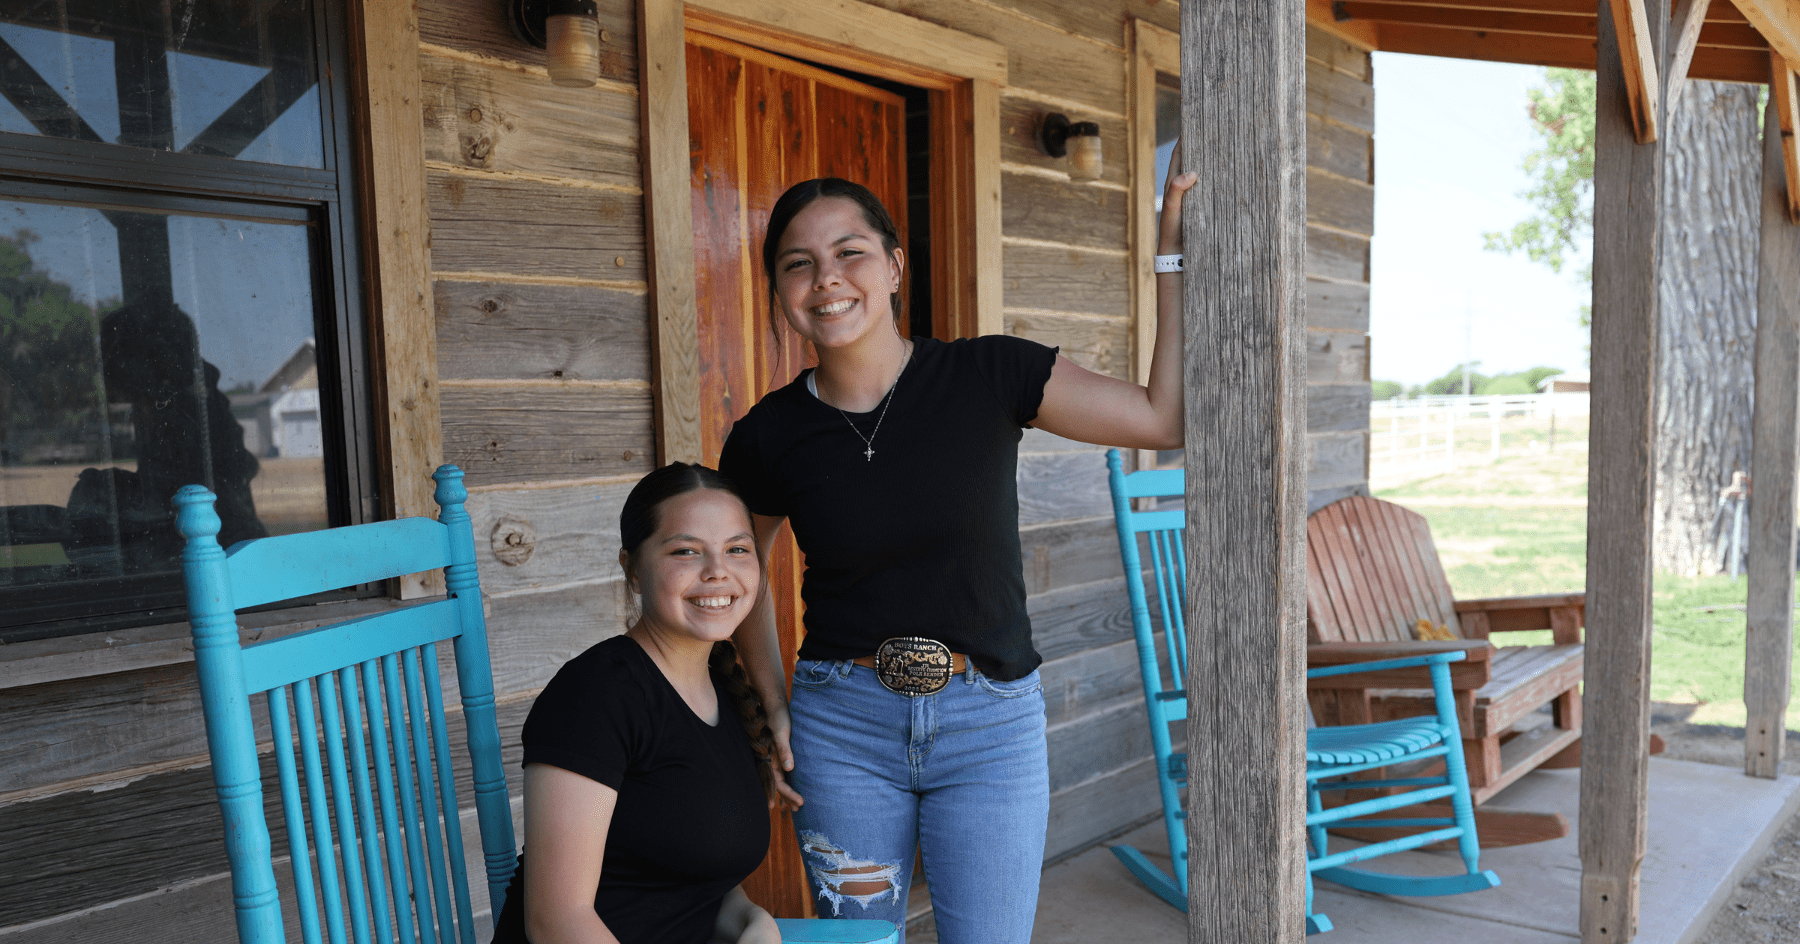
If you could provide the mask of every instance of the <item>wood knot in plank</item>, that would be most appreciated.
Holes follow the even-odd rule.
[[[530,521],[511,515],[506,515],[497,520],[490,534],[490,547],[496,559],[506,566],[518,566],[524,564],[533,554],[537,537],[534,526]]]
[[[493,144],[492,139],[486,136],[464,138],[464,152],[467,163],[472,167],[488,168],[493,162]]]

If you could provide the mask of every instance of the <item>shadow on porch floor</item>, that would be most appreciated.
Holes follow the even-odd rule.
[[[1746,777],[1736,768],[1654,758],[1650,762],[1649,849],[1643,869],[1640,926],[1633,944],[1701,944],[1696,937],[1745,871],[1756,864],[1780,827],[1800,804],[1800,778],[1785,776],[1775,782]],[[1432,899],[1387,898],[1320,883],[1316,905],[1335,923],[1335,931],[1311,938],[1321,944],[1435,944],[1450,940],[1478,940],[1491,944],[1555,944],[1578,940],[1580,867],[1577,830],[1554,842],[1485,851],[1481,863],[1501,875],[1503,886],[1486,892]],[[1044,874],[1033,944],[1178,944],[1187,940],[1185,917],[1141,888],[1104,845],[1051,867]],[[1536,771],[1491,801],[1494,806],[1558,811],[1577,824],[1579,770]],[[1407,853],[1372,862],[1371,868],[1420,873],[1454,871],[1457,859],[1445,853]],[[1167,846],[1160,820],[1116,840],[1166,860]],[[908,932],[908,944],[936,944],[936,935],[928,923]]]

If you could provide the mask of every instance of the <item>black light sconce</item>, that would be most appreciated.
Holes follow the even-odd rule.
[[[1097,123],[1089,121],[1071,123],[1067,117],[1059,112],[1045,115],[1040,131],[1040,143],[1047,156],[1068,158],[1068,173],[1071,180],[1097,180],[1103,171],[1102,146]]]
[[[597,0],[506,0],[513,32],[523,41],[547,52],[547,69],[554,85],[566,87],[590,87],[596,84],[599,76],[600,46]]]

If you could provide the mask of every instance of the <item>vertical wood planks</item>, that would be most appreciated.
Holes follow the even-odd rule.
[[[1189,941],[1298,944],[1304,936],[1304,678],[1306,441],[1304,273],[1305,269],[1304,6],[1252,0],[1217,0],[1181,6],[1183,144],[1185,164],[1200,177],[1183,209],[1187,273],[1183,287],[1186,408],[1189,633]]]
[[[359,150],[367,189],[365,253],[372,265],[371,332],[380,365],[375,394],[385,421],[376,424],[385,437],[384,491],[389,497],[385,517],[431,516],[434,512],[431,483],[421,472],[441,464],[443,454],[437,371],[438,359],[430,271],[430,228],[425,185],[419,27],[415,5],[362,1],[350,15],[358,67],[355,86],[365,113]],[[443,591],[438,575],[412,575],[396,581],[401,598],[416,598]]]
[[[1592,421],[1590,436],[1587,575],[1588,631],[1584,683],[1588,709],[1583,750],[1579,842],[1582,865],[1581,933],[1585,944],[1631,941],[1637,931],[1639,876],[1646,843],[1648,717],[1654,421],[1657,351],[1660,181],[1664,154],[1660,143],[1639,144],[1629,89],[1631,71],[1620,58],[1635,55],[1628,24],[1614,22],[1616,4],[1601,4],[1598,35],[1598,75],[1594,209]],[[1662,47],[1669,20],[1668,0],[1649,0],[1644,25],[1654,46]]]
[[[1754,486],[1749,512],[1747,631],[1744,696],[1747,710],[1745,770],[1751,776],[1777,778],[1783,757],[1786,708],[1790,698],[1795,557],[1796,412],[1800,402],[1800,231],[1787,219],[1787,186],[1778,104],[1772,99],[1766,110],[1763,139],[1763,163],[1754,388],[1752,479]],[[1774,81],[1786,79],[1784,66],[1775,58]]]
[[[649,236],[653,387],[659,464],[674,461],[702,462],[697,313],[694,291],[695,275],[688,169],[689,140],[684,18],[682,3],[638,0],[641,129],[645,171],[645,228]]]

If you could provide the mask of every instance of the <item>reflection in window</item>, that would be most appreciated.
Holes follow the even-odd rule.
[[[1160,72],[1156,75],[1155,100],[1155,204],[1157,212],[1161,212],[1168,172],[1181,126],[1180,97],[1180,81],[1178,76]],[[1158,451],[1154,467],[1161,468],[1181,468],[1184,463],[1184,450],[1177,449]]]
[[[1179,76],[1158,72],[1155,92],[1156,150],[1155,192],[1156,208],[1159,213],[1162,207],[1162,194],[1167,183],[1168,171],[1181,125]]]
[[[60,584],[74,590],[91,581],[176,573],[181,541],[174,528],[169,499],[182,484],[202,483],[218,494],[222,545],[267,534],[322,528],[329,523],[319,383],[314,340],[314,234],[302,215],[289,222],[143,212],[0,199],[0,592],[9,586]]]
[[[325,165],[310,1],[274,0],[250,4],[228,0],[192,0],[176,4],[112,0],[11,0],[0,13],[0,131],[99,142],[317,168]]]

